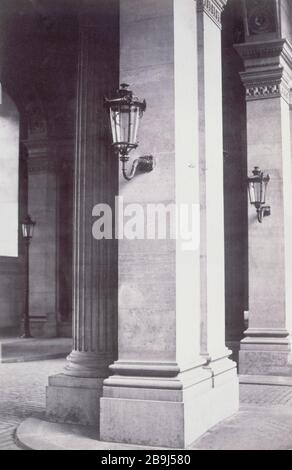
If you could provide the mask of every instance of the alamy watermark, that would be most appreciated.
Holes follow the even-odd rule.
[[[177,204],[171,203],[167,204],[157,203],[139,204],[125,203],[123,197],[117,196],[115,199],[115,206],[113,210],[110,205],[101,203],[94,206],[92,212],[92,216],[97,219],[93,222],[92,231],[93,237],[97,240],[107,239],[148,240],[177,240],[180,244],[182,251],[194,251],[199,248],[200,238],[200,208],[199,204],[191,204],[185,203]]]

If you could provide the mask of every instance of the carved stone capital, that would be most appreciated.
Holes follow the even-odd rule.
[[[43,139],[37,140],[33,139],[22,142],[28,150],[27,167],[29,172],[32,173],[55,172],[66,166],[70,165],[73,166],[74,143],[70,140],[64,140],[60,141],[52,139]]]
[[[221,29],[222,26],[221,21],[221,15],[225,6],[226,5],[228,0],[197,0],[197,11],[206,13],[219,28]]]
[[[28,170],[29,173],[53,173],[57,172],[58,168],[58,163],[55,158],[52,159],[46,156],[47,157],[44,156],[40,157],[35,157],[29,158],[27,162]]]
[[[245,67],[245,71],[240,74],[243,83],[246,89],[246,97],[247,101],[260,99],[277,98],[282,97],[289,104],[290,96],[290,85],[292,77],[292,49],[291,45],[288,41],[281,39],[277,40],[239,44],[234,46],[237,51],[243,60]]]

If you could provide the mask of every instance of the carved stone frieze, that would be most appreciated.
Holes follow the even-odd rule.
[[[249,101],[259,99],[278,97],[283,97],[288,103],[289,101],[290,93],[288,88],[282,84],[278,83],[261,85],[247,86],[246,89],[246,99]]]
[[[226,4],[227,4],[227,0],[197,0],[197,11],[200,12],[205,12],[214,22],[220,29],[221,27],[221,15]]]

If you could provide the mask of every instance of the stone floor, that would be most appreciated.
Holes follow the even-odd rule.
[[[14,442],[14,433],[17,426],[27,417],[33,416],[42,418],[45,405],[45,388],[48,376],[60,372],[64,365],[64,359],[56,359],[47,361],[35,362],[14,363],[0,364],[0,449],[18,449]]]
[[[241,407],[239,413],[219,424],[209,431],[193,445],[193,449],[292,449],[292,387],[288,386],[262,385],[249,385],[241,384],[240,389],[240,395]],[[44,413],[45,399],[45,388],[48,376],[62,371],[65,363],[64,359],[56,359],[37,362],[14,363],[0,364],[0,450],[18,450],[14,440],[15,429],[26,417],[42,418]]]
[[[19,362],[35,361],[48,359],[63,358],[67,356],[71,352],[72,346],[72,338],[30,338],[8,337],[4,338],[0,337],[0,363]]]

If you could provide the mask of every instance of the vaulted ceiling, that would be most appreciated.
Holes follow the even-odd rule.
[[[76,80],[78,28],[75,0],[1,0],[0,5],[0,79],[2,84],[15,101],[20,110],[23,124],[32,121],[45,129],[50,135],[71,135],[74,131],[74,119]],[[22,126],[25,133],[25,128],[30,124]]]

